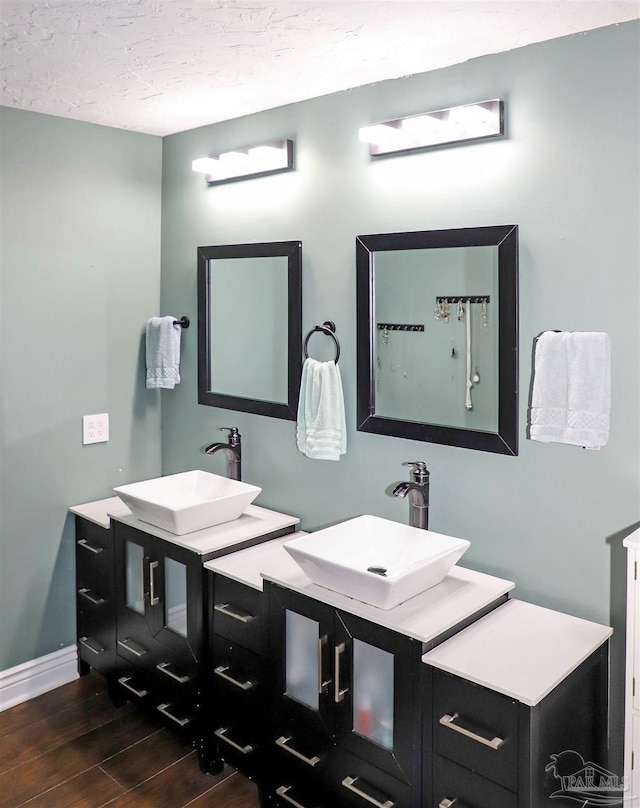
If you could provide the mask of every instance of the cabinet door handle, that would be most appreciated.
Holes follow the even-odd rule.
[[[275,744],[308,765],[314,768],[320,760],[320,757],[314,756],[310,758],[305,756],[287,744],[291,741],[291,737],[280,736],[275,742]]]
[[[123,640],[118,640],[118,645],[124,648],[131,653],[138,657],[144,656],[148,651],[142,647],[136,644],[132,644],[131,638],[126,638]]]
[[[344,699],[345,695],[349,692],[349,688],[340,689],[340,659],[345,650],[345,643],[341,643],[334,647],[334,700],[336,704],[341,703]]]
[[[78,594],[80,595],[88,601],[95,605],[100,605],[104,603],[105,599],[99,596],[97,597],[91,595],[91,590],[88,588],[83,588],[78,590]]]
[[[291,790],[291,786],[279,786],[276,790],[276,795],[280,797],[287,802],[296,808],[305,808],[305,806],[300,803],[289,796],[287,792]]]
[[[395,803],[391,800],[387,800],[384,802],[380,802],[370,795],[355,786],[355,784],[359,779],[348,776],[342,780],[342,785],[346,788],[377,808],[393,808]]]
[[[149,563],[150,587],[150,605],[155,606],[159,603],[160,599],[155,594],[155,571],[159,565],[159,561],[154,561]]]
[[[181,684],[187,683],[192,678],[188,675],[184,675],[180,676],[169,669],[169,666],[173,663],[169,662],[163,662],[156,665],[157,670]]]
[[[148,690],[139,690],[134,687],[130,684],[131,678],[130,676],[123,676],[118,679],[119,683],[125,688],[131,692],[136,696],[140,698],[144,697],[148,694]]]
[[[445,798],[441,800],[442,801],[438,804],[438,808],[452,808],[452,806],[456,803],[456,799],[451,800],[447,798]]]
[[[237,687],[245,691],[253,687],[255,683],[249,680],[242,682],[228,675],[229,666],[219,666],[214,669],[214,673]]]
[[[326,693],[329,685],[331,683],[331,679],[323,680],[323,651],[324,647],[327,643],[328,637],[324,635],[318,639],[318,651],[317,649],[318,657],[318,692],[320,696]]]
[[[497,737],[490,739],[485,738],[453,722],[459,717],[456,712],[452,715],[444,714],[439,720],[440,724],[465,736],[494,750],[498,750],[504,742],[504,739]]]
[[[214,735],[244,755],[250,754],[255,748],[251,745],[241,746],[229,738],[226,734],[228,732],[229,728],[220,727],[214,731]]]
[[[214,604],[214,610],[234,619],[246,624],[256,618],[255,615],[247,614],[241,614],[231,609],[229,603]]]
[[[185,726],[191,722],[191,719],[187,717],[181,719],[171,713],[168,708],[171,706],[171,703],[164,703],[157,706],[157,710],[162,714],[181,727]]]
[[[94,554],[98,554],[102,552],[104,548],[102,547],[93,545],[85,539],[81,539],[76,542],[80,546]]]
[[[82,636],[84,637],[79,637],[78,642],[84,647],[88,650],[97,655],[99,655],[104,652],[105,649],[102,647],[94,645],[92,640],[87,636]]]

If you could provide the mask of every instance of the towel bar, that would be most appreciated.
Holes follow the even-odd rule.
[[[179,325],[184,329],[189,328],[190,322],[190,321],[188,316],[183,316],[178,320],[174,320],[173,325]]]

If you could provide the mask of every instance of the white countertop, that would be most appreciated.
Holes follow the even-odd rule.
[[[535,706],[569,674],[574,670],[612,634],[613,630],[609,627],[518,600],[510,600],[423,656],[423,662],[515,699],[528,706]]]
[[[640,527],[624,539],[623,544],[626,548],[640,549]]]
[[[238,519],[223,524],[182,535],[178,535],[135,518],[118,497],[114,497],[107,499],[71,507],[71,512],[108,528],[110,518],[172,543],[203,555],[231,547],[236,544],[282,529],[299,524],[300,519],[254,505],[250,505]]]
[[[283,548],[284,541],[294,538],[290,536],[272,548],[273,556],[262,570],[262,577],[292,590],[420,641],[429,642],[513,589],[515,583],[458,566],[453,568],[441,583],[389,610],[383,610],[353,599],[312,583]],[[270,542],[261,546],[262,552],[267,553],[267,548],[274,543]]]
[[[204,563],[204,568],[251,587],[262,591],[264,579],[262,573],[276,574],[280,570],[294,571],[300,569],[291,557],[282,547],[285,542],[306,535],[302,530],[237,552],[220,557]]]

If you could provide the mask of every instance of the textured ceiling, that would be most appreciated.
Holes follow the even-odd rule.
[[[158,135],[164,135],[373,82],[423,72],[476,57],[640,17],[640,0],[468,0],[462,3],[455,0],[336,0],[332,2],[266,2],[251,0],[0,0],[2,105]]]

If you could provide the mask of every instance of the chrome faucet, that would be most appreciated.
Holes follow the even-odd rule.
[[[232,479],[239,481],[241,480],[241,437],[236,427],[223,427],[218,431],[228,431],[229,435],[227,443],[218,442],[205,447],[204,452],[208,455],[213,455],[220,450],[224,451],[227,459],[227,476]]]
[[[402,482],[396,485],[392,492],[393,496],[404,499],[409,493],[409,503],[410,507],[409,516],[409,522],[411,526],[427,530],[428,526],[429,494],[429,473],[423,461],[402,462],[402,466],[412,466],[411,482]]]

